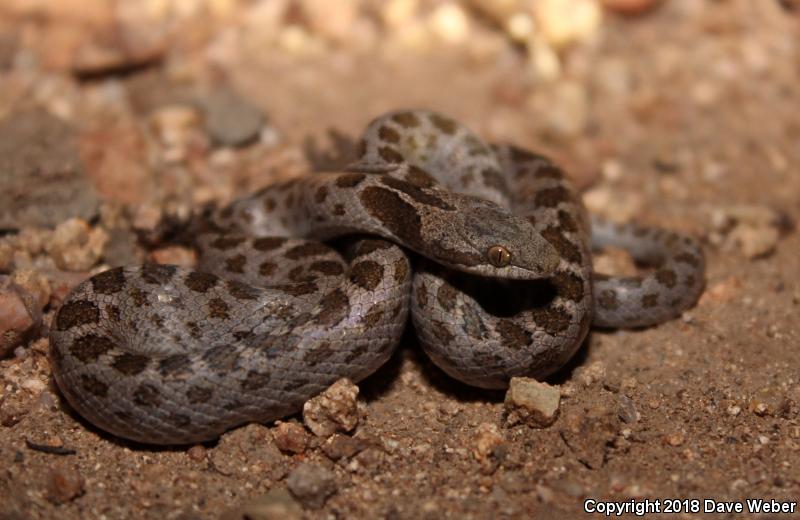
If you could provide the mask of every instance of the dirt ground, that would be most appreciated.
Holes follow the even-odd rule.
[[[478,2],[431,1],[194,0],[163,2],[9,0],[0,3],[0,229],[0,324],[5,358],[0,359],[0,518],[243,518],[240,507],[251,505],[250,518],[571,518],[582,516],[585,500],[706,499],[737,501],[752,498],[800,500],[800,254],[800,110],[800,4],[792,0],[590,0]],[[618,220],[632,219],[702,236],[708,265],[706,290],[697,306],[677,320],[644,330],[594,331],[569,365],[547,381],[561,392],[559,419],[547,429],[505,425],[503,395],[458,384],[426,360],[409,330],[392,360],[360,385],[360,422],[343,450],[325,450],[325,439],[310,435],[309,446],[285,454],[275,444],[276,425],[248,425],[203,446],[154,449],[113,438],[78,417],[58,394],[48,364],[47,325],[69,287],[109,266],[150,260],[191,264],[192,250],[169,244],[169,228],[206,203],[227,201],[281,177],[342,164],[353,138],[378,113],[402,107],[426,107],[451,115],[492,141],[509,141],[550,154],[583,186],[588,209]],[[302,464],[331,477],[318,502],[297,500],[284,491],[292,472]],[[611,251],[594,262],[603,270],[629,270],[625,258]],[[8,280],[28,291],[21,308]],[[664,518],[693,518],[701,515],[684,511]],[[703,518],[734,518],[747,515],[717,513]],[[800,517],[796,514],[753,515],[762,518]]]

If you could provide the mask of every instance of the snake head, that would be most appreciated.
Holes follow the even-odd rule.
[[[458,227],[461,238],[475,254],[475,259],[480,258],[479,264],[466,270],[485,276],[513,279],[537,279],[551,276],[559,265],[560,258],[555,248],[524,218],[514,215],[491,203],[485,203],[481,201],[464,214],[464,224]]]

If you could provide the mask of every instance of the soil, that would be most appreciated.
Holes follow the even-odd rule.
[[[318,2],[292,2],[277,22],[270,12],[286,2],[187,1],[186,12],[151,2],[134,7],[99,1],[52,3],[9,2],[0,8],[0,112],[4,141],[20,138],[14,118],[59,118],[78,141],[73,151],[43,146],[24,152],[29,168],[7,166],[17,146],[5,146],[0,182],[19,188],[20,176],[45,177],[53,197],[39,183],[30,190],[38,196],[4,201],[4,225],[16,203],[19,222],[1,237],[13,259],[0,264],[9,275],[28,269],[45,274],[51,286],[38,335],[22,334],[0,366],[0,518],[242,518],[242,505],[269,504],[249,517],[362,518],[574,518],[581,514],[586,500],[705,499],[731,501],[758,498],[797,502],[800,492],[800,236],[794,224],[800,217],[800,6],[793,1],[677,0],[616,12],[587,0],[599,17],[590,28],[576,28],[569,42],[514,43],[502,29],[503,15],[475,11],[473,2],[342,2],[321,25]],[[359,425],[336,450],[311,433],[294,451],[277,449],[275,424],[239,427],[207,445],[156,449],[115,439],[78,417],[58,394],[48,363],[47,325],[65,292],[86,276],[114,265],[150,258],[191,264],[191,250],[170,244],[170,228],[207,202],[224,202],[285,176],[342,164],[355,137],[372,117],[399,107],[428,107],[455,117],[491,141],[510,141],[554,156],[585,190],[588,209],[619,220],[631,219],[702,236],[708,264],[706,290],[698,304],[679,319],[644,330],[593,331],[576,357],[547,382],[561,388],[560,416],[550,427],[507,426],[502,394],[460,385],[428,362],[409,330],[392,360],[360,385]],[[57,237],[44,227],[32,204],[47,215],[80,216],[97,232],[92,247],[104,248],[86,262],[70,263],[68,250],[47,248]],[[214,98],[236,103],[235,97],[266,117],[247,117],[250,133],[203,126],[203,115]],[[50,153],[78,154],[82,166],[68,165],[62,173],[71,189],[84,174],[103,201],[98,211],[93,194],[79,210],[66,197]],[[277,495],[301,464],[295,479],[324,477],[324,490],[306,502]],[[631,270],[624,257],[611,252],[595,259],[602,269]],[[411,5],[405,18],[384,11]],[[716,513],[703,518],[735,518],[743,515]],[[535,18],[544,33],[553,20]],[[79,236],[72,242],[79,251],[88,243]],[[697,518],[686,510],[669,518]],[[37,158],[51,167],[42,175]]]

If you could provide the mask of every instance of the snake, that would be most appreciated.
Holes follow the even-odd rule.
[[[426,355],[448,375],[473,386],[505,389],[513,376],[545,378],[564,365],[580,347],[592,325],[605,328],[640,328],[673,319],[695,304],[704,287],[705,262],[700,242],[691,236],[631,223],[619,224],[588,216],[579,195],[560,168],[545,157],[515,145],[489,145],[464,125],[441,113],[415,109],[388,112],[372,121],[357,144],[356,159],[340,171],[317,172],[280,181],[197,218],[191,235],[200,256],[195,268],[150,263],[108,269],[75,286],[54,315],[50,331],[50,358],[56,383],[70,405],[93,425],[122,438],[149,444],[176,445],[208,441],[233,428],[251,422],[266,423],[300,411],[305,402],[343,377],[358,383],[392,357],[409,320]],[[593,272],[591,252],[609,245],[627,250],[636,262],[651,268],[634,276],[611,276]]]

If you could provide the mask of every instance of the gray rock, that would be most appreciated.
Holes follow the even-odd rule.
[[[257,139],[266,119],[261,109],[243,98],[233,91],[224,88],[215,91],[202,101],[202,106],[205,112],[205,127],[207,132],[216,143],[227,146],[243,146],[251,143]]]
[[[98,200],[95,190],[85,177],[84,169],[78,154],[77,137],[72,127],[42,109],[10,114],[0,122],[0,229],[17,229],[28,226],[53,226],[71,217],[79,217],[85,220],[93,219],[98,209]]]
[[[328,498],[336,492],[337,488],[335,480],[335,475],[329,470],[321,466],[307,463],[303,463],[294,469],[287,478],[287,485],[290,491],[299,502],[305,507],[312,509],[318,509],[322,507]]]

